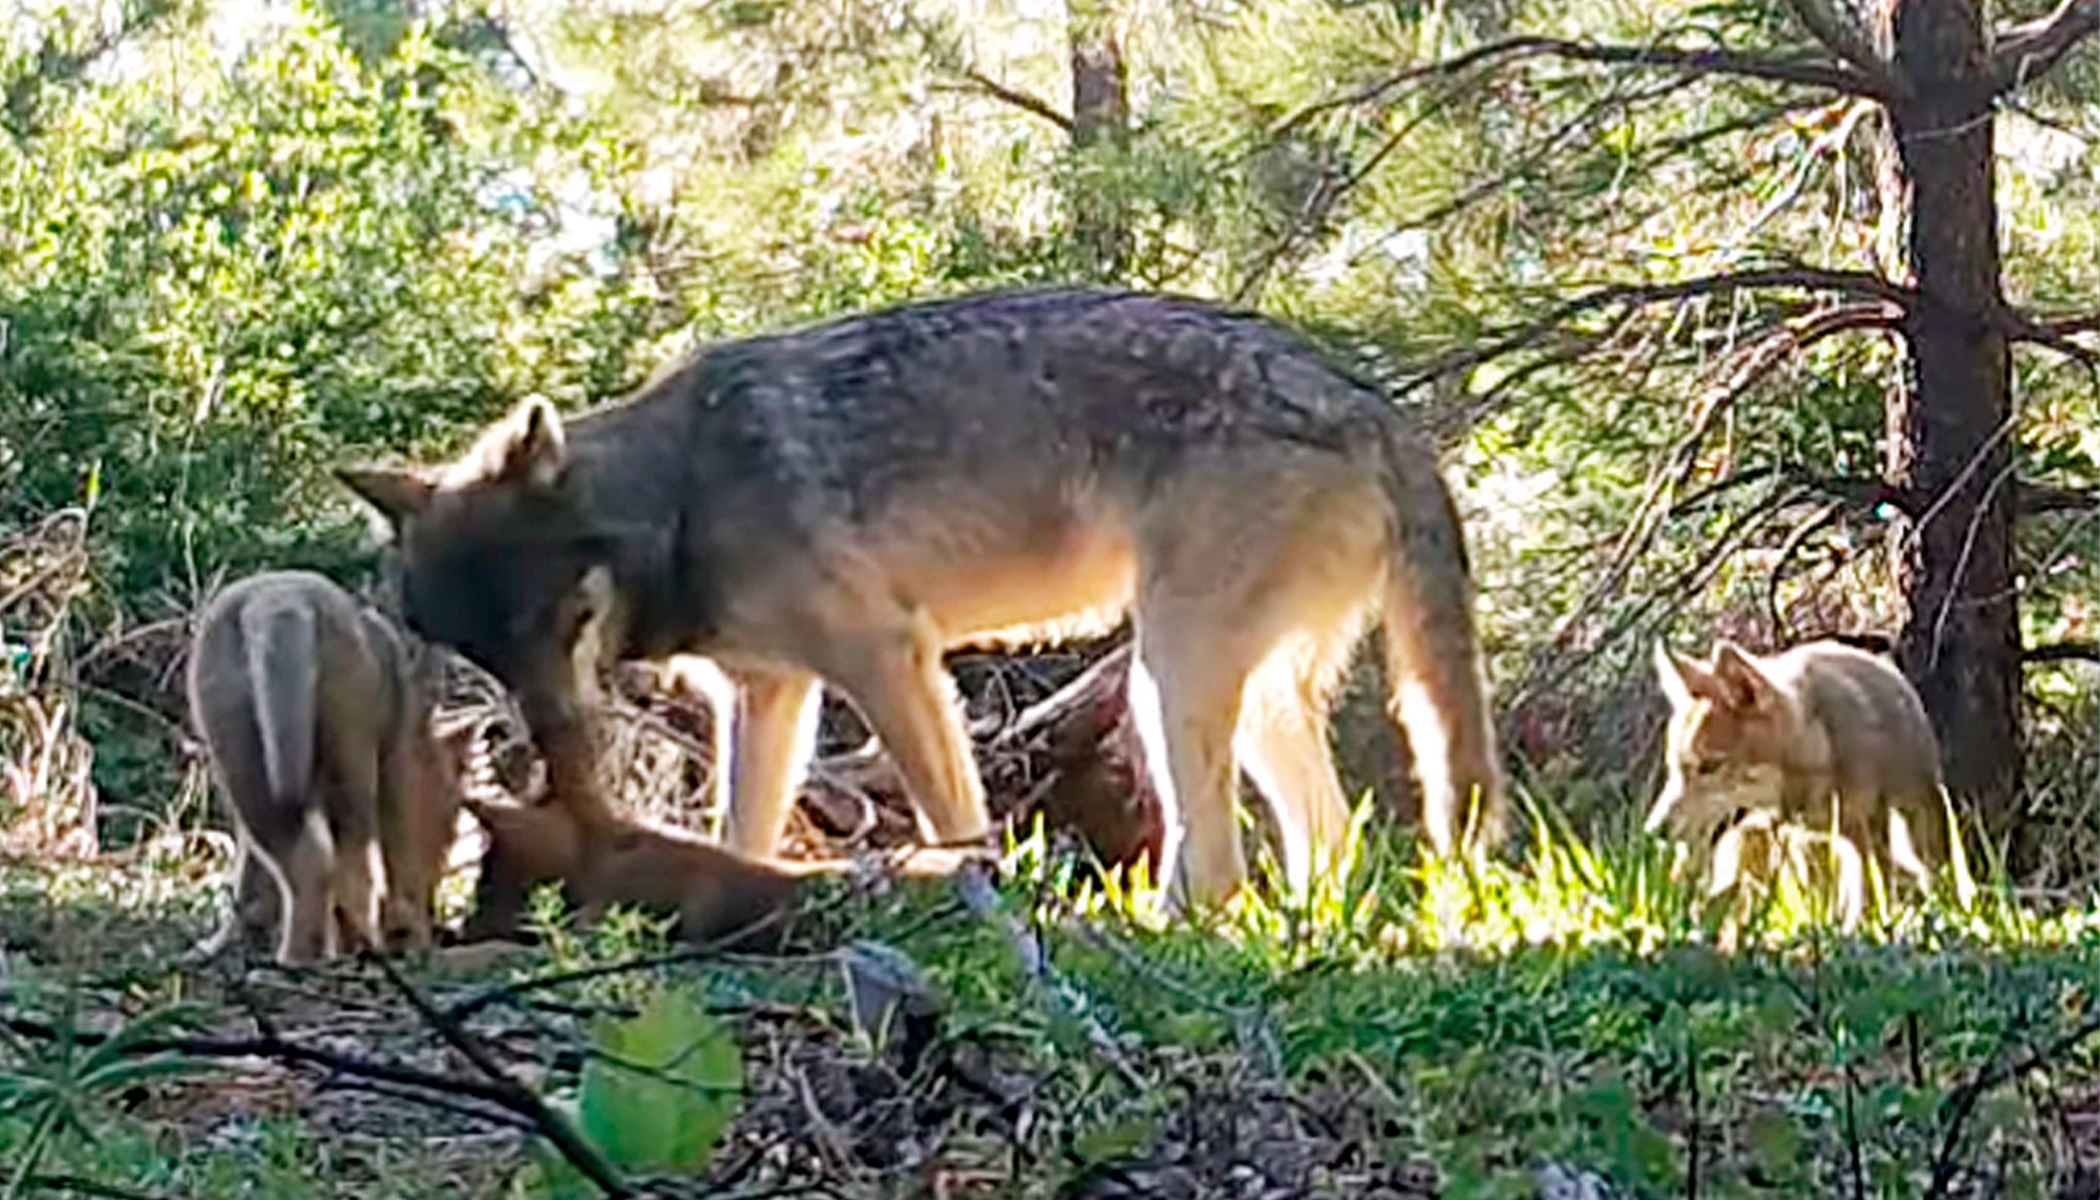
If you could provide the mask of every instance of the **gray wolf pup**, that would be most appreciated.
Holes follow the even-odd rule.
[[[1667,729],[1667,779],[1646,820],[1650,833],[1666,828],[1697,851],[1714,844],[1740,818],[1771,817],[1840,835],[1893,886],[1896,866],[1923,888],[1948,860],[1949,836],[1937,741],[1916,692],[1887,659],[1834,641],[1808,642],[1771,657],[1754,656],[1724,639],[1704,664],[1679,658],[1658,642],[1654,650],[1657,671],[1672,710]],[[1864,882],[1848,869],[1841,880],[1840,910],[1854,915],[1864,909]]]
[[[452,839],[465,732],[442,742],[430,729],[431,699],[421,663],[391,624],[321,576],[304,572],[268,572],[226,586],[205,608],[193,637],[186,676],[190,707],[236,829],[235,902],[227,921],[201,952],[214,953],[244,920],[275,912],[275,958],[285,965],[312,963],[339,951],[339,932],[360,947],[431,944],[433,895]],[[277,896],[260,895],[262,873],[274,883]]]
[[[1273,322],[1187,298],[1108,291],[1039,289],[916,304],[705,348],[620,402],[565,424],[543,400],[524,401],[449,466],[340,472],[395,527],[407,619],[425,637],[461,648],[514,689],[549,765],[551,795],[588,822],[607,819],[593,780],[581,658],[707,656],[735,681],[727,844],[754,857],[775,849],[808,753],[819,679],[842,691],[893,754],[929,838],[951,845],[988,836],[985,799],[941,654],[963,644],[1025,644],[1107,628],[1133,610],[1137,649],[1130,694],[1168,819],[1164,860],[1180,897],[1204,904],[1230,896],[1246,875],[1233,798],[1243,765],[1275,808],[1293,884],[1345,843],[1350,814],[1326,744],[1330,688],[1372,616],[1382,621],[1394,707],[1412,747],[1429,839],[1440,853],[1499,841],[1505,815],[1462,531],[1432,449],[1385,397]]]

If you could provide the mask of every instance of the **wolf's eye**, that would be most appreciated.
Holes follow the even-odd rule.
[[[1718,760],[1709,760],[1698,763],[1694,768],[1695,775],[1704,778],[1713,776],[1720,772],[1723,764]]]

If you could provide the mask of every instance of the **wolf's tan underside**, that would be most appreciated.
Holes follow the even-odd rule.
[[[187,686],[191,710],[239,837],[233,913],[210,948],[233,936],[244,917],[275,911],[277,960],[287,964],[309,963],[337,953],[340,933],[357,946],[430,945],[433,896],[456,814],[460,747],[441,743],[429,726],[430,699],[397,632],[321,575],[274,571],[245,578],[218,592],[199,618],[188,659]],[[265,876],[275,886],[277,904],[257,893]]]
[[[565,425],[545,403],[526,401],[445,468],[345,472],[345,478],[396,526],[409,619],[427,635],[463,648],[514,686],[549,760],[554,799],[587,824],[611,819],[592,778],[573,648],[590,636],[624,657],[707,656],[734,681],[727,842],[760,857],[778,845],[810,746],[817,683],[829,682],[854,703],[894,757],[931,841],[974,842],[989,832],[985,798],[941,655],[956,645],[1051,641],[1135,617],[1134,714],[1169,817],[1165,862],[1194,900],[1225,898],[1246,874],[1232,798],[1243,766],[1275,808],[1292,883],[1343,847],[1349,812],[1326,743],[1332,685],[1369,622],[1383,625],[1394,705],[1413,750],[1429,839],[1439,852],[1495,843],[1503,832],[1502,799],[1462,534],[1432,451],[1386,399],[1271,322],[1185,299],[1109,292],[1002,293],[900,309],[705,350],[622,402]]]

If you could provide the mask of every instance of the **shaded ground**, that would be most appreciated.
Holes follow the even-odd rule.
[[[369,964],[292,975],[266,966],[168,966],[211,917],[198,901],[199,855],[142,853],[130,860],[0,870],[5,1017],[0,1099],[59,1069],[68,1030],[96,1037],[167,1021],[162,1046],[192,1046],[191,1075],[84,1089],[94,1143],[50,1137],[37,1168],[158,1196],[500,1196],[526,1162],[529,1114],[474,1094],[491,1080],[414,1002],[462,1013],[456,1032],[527,1097],[560,1097],[573,1088],[598,1021],[630,1012],[672,979],[699,985],[743,1049],[745,1095],[704,1172],[632,1183],[642,1194],[727,1196],[1168,1197],[1691,1195],[2086,1196],[2100,1161],[2100,1071],[2091,1050],[2100,960],[2083,924],[2040,925],[1994,946],[1953,938],[1930,950],[1862,945],[1724,958],[1691,944],[1640,949],[1610,937],[1468,951],[1402,946],[1389,935],[1437,881],[1378,874],[1364,921],[1248,914],[1234,930],[1142,932],[1105,913],[1080,922],[1039,886],[1058,864],[1009,884],[989,917],[962,904],[946,884],[826,892],[806,933],[847,950],[792,958],[643,964],[662,944],[630,927],[495,958],[454,954],[410,966],[400,984]],[[896,955],[920,1015],[877,1032],[857,1025],[841,980],[870,940]],[[0,1103],[0,1146],[20,1162],[30,1126]],[[1030,932],[1040,935],[1048,966],[1024,970]],[[1491,891],[1549,871],[1489,881]]]

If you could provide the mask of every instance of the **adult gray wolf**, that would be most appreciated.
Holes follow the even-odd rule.
[[[200,952],[215,953],[246,920],[274,914],[276,960],[287,965],[308,964],[337,953],[340,934],[358,947],[430,946],[434,896],[456,819],[465,732],[443,741],[431,729],[432,692],[423,663],[390,623],[319,574],[288,571],[255,574],[226,587],[207,604],[197,624],[188,658],[187,689],[191,711],[236,830],[235,899],[227,921]],[[260,891],[264,874],[276,885],[275,906]]]
[[[704,348],[622,401],[565,424],[545,401],[526,400],[447,466],[345,469],[342,478],[391,521],[399,549],[406,619],[424,636],[462,649],[514,689],[549,763],[552,795],[588,823],[610,819],[590,774],[585,663],[602,653],[653,660],[681,652],[712,658],[737,684],[726,840],[736,851],[763,857],[779,842],[811,740],[818,680],[833,684],[857,707],[894,757],[929,838],[952,844],[987,836],[987,809],[941,653],[960,644],[1022,644],[1103,629],[1133,610],[1137,649],[1130,694],[1168,819],[1164,858],[1179,895],[1201,904],[1228,898],[1246,877],[1233,797],[1242,764],[1275,808],[1292,883],[1345,844],[1350,813],[1326,744],[1330,688],[1372,615],[1382,620],[1394,706],[1412,747],[1429,841],[1439,853],[1500,841],[1505,811],[1461,527],[1431,448],[1383,395],[1272,321],[1184,297],[1052,288],[920,303]]]
[[[1896,867],[1924,888],[1948,859],[1950,841],[1937,740],[1915,691],[1888,659],[1829,639],[1804,643],[1772,657],[1758,657],[1723,639],[1705,663],[1681,659],[1659,642],[1655,648],[1656,669],[1672,711],[1667,725],[1666,781],[1645,822],[1650,833],[1666,829],[1697,850],[1713,844],[1737,821],[1772,816],[1813,829],[1834,830],[1893,887]],[[1861,870],[1842,872],[1840,911],[1855,915],[1865,909]]]

